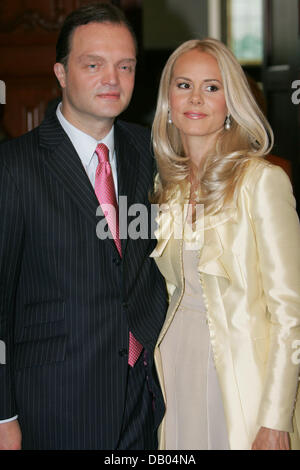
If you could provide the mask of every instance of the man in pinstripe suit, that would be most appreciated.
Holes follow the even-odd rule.
[[[147,195],[152,184],[153,166],[148,132],[139,126],[114,120],[128,105],[133,90],[136,50],[133,34],[121,12],[108,4],[80,8],[66,19],[57,44],[57,61],[54,70],[62,88],[63,100],[54,113],[48,116],[40,126],[31,132],[0,147],[0,209],[2,226],[0,236],[0,340],[5,346],[5,360],[0,366],[0,449],[154,449],[156,445],[156,429],[164,412],[161,393],[152,373],[152,352],[166,312],[166,296],[164,283],[149,255],[154,248],[151,238],[121,239],[122,253],[120,257],[113,239],[99,239],[96,233],[98,201],[94,191],[97,156],[94,151],[100,141],[108,147],[115,188],[118,196],[126,196],[128,205],[139,203],[149,206]],[[144,348],[133,368],[128,365],[128,340],[130,330]]]

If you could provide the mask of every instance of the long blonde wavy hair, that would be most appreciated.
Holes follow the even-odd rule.
[[[159,176],[152,199],[155,203],[160,204],[168,202],[172,196],[175,189],[182,188],[182,195],[190,179],[191,163],[190,159],[185,155],[179,131],[174,125],[168,122],[169,98],[169,93],[175,61],[183,54],[194,49],[210,54],[216,59],[222,76],[226,105],[231,117],[231,127],[229,131],[222,130],[217,139],[215,147],[206,155],[205,162],[198,175],[199,183],[198,201],[204,204],[205,213],[216,213],[236,196],[238,186],[241,180],[250,159],[259,159],[269,153],[273,145],[273,132],[267,120],[255,101],[242,68],[230,50],[221,42],[215,39],[208,38],[203,40],[190,40],[184,43],[175,50],[169,58],[162,73],[159,90],[157,106],[152,129],[153,148],[157,163]]]

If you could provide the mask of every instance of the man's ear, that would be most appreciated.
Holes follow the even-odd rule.
[[[66,73],[64,65],[60,63],[55,63],[54,66],[54,72],[60,84],[61,88],[65,88],[66,84]]]

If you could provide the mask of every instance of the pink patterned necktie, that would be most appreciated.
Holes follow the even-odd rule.
[[[121,258],[122,257],[121,244],[119,236],[119,225],[118,206],[115,191],[113,177],[109,160],[109,151],[106,145],[102,143],[99,143],[95,151],[98,157],[98,164],[95,177],[95,192],[107,221],[111,233],[113,237]],[[139,357],[143,347],[135,338],[131,332],[129,332],[129,346],[128,363],[132,368]]]
[[[121,258],[122,257],[121,246],[119,235],[119,228],[118,205],[115,193],[113,177],[109,160],[109,151],[106,145],[102,143],[99,143],[95,151],[98,157],[98,164],[95,176],[95,192],[102,209],[107,221],[109,228],[114,240]]]

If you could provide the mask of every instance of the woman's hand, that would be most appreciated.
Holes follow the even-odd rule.
[[[269,428],[261,427],[257,434],[252,446],[252,450],[290,450],[289,436],[288,432],[274,430]]]

